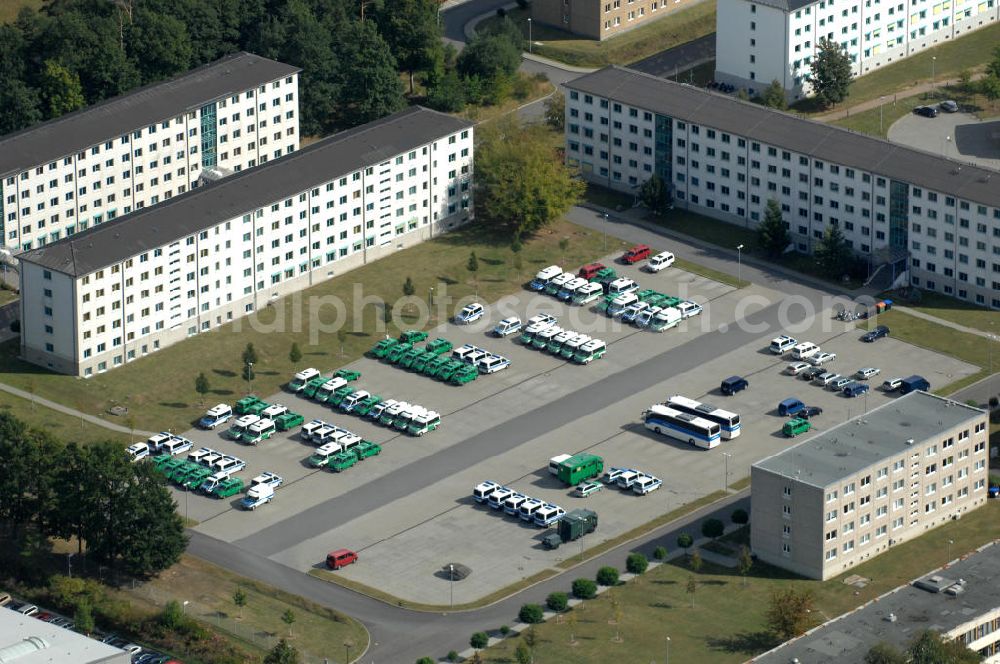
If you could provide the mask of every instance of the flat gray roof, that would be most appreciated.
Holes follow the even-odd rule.
[[[168,80],[151,84],[38,125],[0,137],[0,177],[16,173],[77,153],[87,148],[198,108],[207,103],[297,73],[300,68],[241,51]]]
[[[13,645],[22,653],[9,659],[1,660],[25,664],[129,664],[129,656],[124,651],[88,637],[6,608],[0,608],[0,652]]]
[[[837,664],[861,662],[871,647],[883,641],[902,649],[922,630],[929,629],[945,633],[1000,606],[1000,546],[992,545],[946,568],[927,575],[945,577],[953,582],[965,581],[964,592],[954,596],[942,592],[934,593],[908,584],[856,611],[840,617],[803,636],[751,660],[758,664],[786,664],[796,661],[806,664]]]
[[[817,0],[747,0],[750,2],[775,8],[787,12],[792,12],[817,2]]]
[[[44,246],[19,254],[17,259],[37,264],[73,276],[82,276],[148,250],[168,244],[208,228],[225,220],[234,218],[370,165],[376,164],[473,125],[468,121],[421,107],[414,106],[373,122],[333,135],[291,154],[194,189],[153,206],[139,210]]]
[[[916,391],[897,398],[866,413],[831,428],[779,453],[753,464],[753,468],[760,468],[817,487],[825,487],[881,461],[906,451],[909,447],[906,441],[911,438],[918,444],[945,431],[984,416],[984,412],[976,408],[922,391]]]
[[[813,158],[861,170],[951,195],[981,204],[1000,208],[1000,172],[960,162],[841,128],[817,122],[741,100],[734,97],[671,81],[618,66],[610,66],[568,82],[566,87],[621,102],[680,120],[706,126],[807,155]]]

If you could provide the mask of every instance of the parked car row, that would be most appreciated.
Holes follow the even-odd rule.
[[[524,346],[547,352],[553,355],[557,355],[579,364],[586,364],[605,355],[607,351],[607,344],[602,340],[593,338],[588,335],[570,330],[565,330],[556,324],[555,317],[545,316],[548,320],[537,322],[524,330],[518,340]]]
[[[189,453],[186,459],[161,454],[151,458],[155,469],[168,480],[176,484],[178,488],[195,490],[211,477],[220,482],[245,469],[247,464],[243,459],[206,447],[202,447]]]
[[[613,485],[622,490],[631,491],[637,495],[645,495],[660,488],[663,481],[654,476],[632,468],[626,468],[610,467],[603,476],[602,481],[607,485]]]
[[[486,350],[472,344],[466,344],[453,350],[451,354],[452,359],[473,367],[481,374],[491,374],[508,368],[511,364],[509,359],[501,355]],[[466,377],[467,372],[459,371],[451,380],[460,384],[471,381],[475,378],[475,374]]]
[[[494,510],[502,510],[508,515],[518,517],[522,520],[540,527],[548,527],[558,522],[566,514],[566,510],[557,505],[534,498],[493,481],[487,480],[477,485],[473,490],[473,498],[478,503],[487,505]]]

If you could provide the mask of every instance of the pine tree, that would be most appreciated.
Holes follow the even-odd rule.
[[[764,213],[764,218],[757,227],[758,242],[770,258],[776,258],[780,256],[791,242],[791,238],[782,215],[780,205],[776,199],[769,199]]]
[[[852,257],[852,251],[838,226],[828,226],[823,238],[814,249],[814,255],[816,262],[822,273],[829,277],[833,278],[845,273],[847,265]]]

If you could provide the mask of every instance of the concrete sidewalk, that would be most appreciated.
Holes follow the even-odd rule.
[[[845,108],[812,117],[811,119],[821,122],[828,122],[846,118],[858,113],[877,108],[882,103],[881,98],[876,98]],[[959,79],[949,79],[938,82],[928,82],[911,87],[890,95],[883,96],[887,103],[891,95],[892,102],[922,94],[936,89],[960,84]],[[984,78],[984,74],[979,73],[972,76],[972,81],[977,81]]]

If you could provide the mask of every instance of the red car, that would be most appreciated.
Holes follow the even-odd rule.
[[[600,263],[592,263],[582,266],[578,273],[578,277],[589,280],[593,278],[597,273],[606,267]]]
[[[651,253],[651,248],[647,245],[641,244],[633,247],[625,252],[621,259],[625,263],[630,265],[649,257]]]
[[[329,553],[326,560],[327,566],[333,570],[337,570],[358,560],[358,554],[348,549],[339,549]]]

